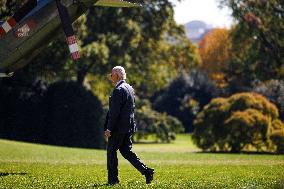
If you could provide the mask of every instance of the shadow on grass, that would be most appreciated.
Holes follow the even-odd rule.
[[[0,177],[3,177],[11,175],[22,175],[23,176],[28,174],[26,173],[14,173],[4,172],[0,172]]]
[[[94,184],[93,187],[99,187],[108,186],[108,184],[106,183],[104,184]]]
[[[110,186],[108,187],[115,186],[119,186],[119,184],[115,184],[111,185],[107,183],[103,183],[105,184],[95,184],[91,186],[98,188],[96,187]]]

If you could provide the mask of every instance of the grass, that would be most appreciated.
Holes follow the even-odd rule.
[[[146,185],[144,179],[129,163],[119,156],[119,175],[121,184],[111,187],[103,185],[107,182],[106,157],[106,152],[102,150],[95,150],[57,147],[16,142],[4,140],[0,140],[0,188],[136,188],[233,188],[284,188],[284,155],[259,155],[237,154],[221,154],[199,153],[198,150],[192,143],[189,136],[185,135],[178,135],[177,140],[171,144],[134,144],[134,150],[148,166],[154,167],[156,172],[154,180],[152,184]]]

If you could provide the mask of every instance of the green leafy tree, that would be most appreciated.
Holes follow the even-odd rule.
[[[198,63],[199,60],[196,52],[196,48],[189,42],[182,27],[177,25],[173,18],[173,5],[168,1],[163,1],[159,0],[151,1],[143,1],[143,7],[131,9],[116,9],[110,8],[104,9],[96,7],[92,8],[87,17],[87,26],[88,36],[84,41],[84,45],[94,41],[102,41],[109,50],[108,55],[107,64],[102,64],[92,61],[95,66],[90,72],[95,74],[106,75],[114,65],[121,65],[126,68],[130,81],[135,87],[140,96],[149,97],[155,91],[164,86],[177,75],[178,70],[182,67],[187,70]]]
[[[176,24],[173,17],[173,5],[170,1],[158,0],[151,1],[146,0],[141,2],[145,6],[138,8],[116,8],[92,7],[88,13],[80,17],[73,25],[77,35],[78,41],[81,46],[81,52],[82,56],[81,60],[75,63],[70,60],[68,50],[62,30],[57,36],[48,46],[25,70],[25,74],[46,78],[47,80],[54,81],[61,79],[70,80],[76,80],[79,84],[84,84],[85,79],[92,84],[92,88],[97,89],[98,81],[106,76],[114,65],[123,65],[126,69],[130,80],[138,91],[143,91],[140,96],[151,96],[154,91],[163,87],[178,74],[179,70],[188,70],[200,62],[196,49],[186,37],[183,27]],[[7,10],[12,14],[16,9],[16,5],[12,3],[11,7],[6,6]],[[100,79],[90,80],[95,77]],[[95,75],[94,77],[89,75]]]
[[[17,81],[21,80],[21,84],[26,83],[33,83],[36,79],[46,80],[49,84],[59,80],[74,80],[81,85],[87,85],[102,101],[105,106],[107,103],[107,96],[110,92],[112,87],[107,80],[107,75],[115,64],[125,66],[128,76],[129,83],[133,85],[141,97],[149,97],[158,89],[162,88],[177,75],[180,70],[189,70],[200,61],[196,51],[196,49],[186,37],[183,27],[176,24],[173,18],[173,4],[167,0],[146,0],[142,2],[145,6],[138,8],[116,8],[92,7],[88,13],[82,16],[73,24],[81,50],[82,57],[79,61],[75,63],[70,60],[68,49],[63,32],[59,31],[55,38],[47,46],[46,50],[41,52],[35,60],[23,69],[16,73],[18,79]],[[13,5],[13,7],[6,7],[9,13],[13,14],[17,7]],[[15,88],[19,87],[19,83],[15,82],[13,86],[6,86]]]
[[[247,85],[257,78],[263,81],[270,79],[284,79],[284,58],[283,54],[284,50],[284,26],[283,22],[284,12],[284,2],[281,0],[272,0],[268,1],[260,0],[259,1],[253,0],[221,0],[222,4],[229,7],[232,11],[232,15],[237,21],[237,23],[234,27],[231,35],[233,42],[232,48],[233,54],[229,74],[231,80],[237,85]]]
[[[239,152],[243,150],[248,150],[252,147],[259,151],[267,150],[269,151],[273,151],[273,145],[279,146],[279,143],[271,141],[272,133],[276,133],[276,125],[279,130],[281,130],[283,124],[279,119],[279,115],[277,107],[266,99],[266,98],[256,93],[239,93],[227,98],[217,98],[212,100],[198,115],[194,123],[195,129],[193,135],[193,140],[198,146],[204,150],[208,150],[215,151],[219,150],[224,151]],[[275,140],[279,141],[277,136]]]

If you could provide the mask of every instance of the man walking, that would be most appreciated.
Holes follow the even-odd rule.
[[[132,152],[132,139],[133,135],[136,130],[136,125],[134,119],[134,112],[135,104],[134,89],[130,85],[125,82],[126,74],[124,68],[120,66],[117,66],[112,69],[111,79],[115,87],[109,99],[109,110],[107,114],[106,121],[104,126],[105,132],[105,136],[108,137],[107,152],[108,185],[113,185],[119,183],[118,174],[118,167],[117,150],[119,150],[123,157],[129,161],[141,174],[145,176],[147,184],[150,184],[153,179],[154,169],[149,168],[143,163],[140,160],[134,152]]]

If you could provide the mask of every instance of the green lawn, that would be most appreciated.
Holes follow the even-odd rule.
[[[102,150],[95,150],[68,148],[32,144],[0,140],[0,188],[136,188],[217,188],[284,188],[284,155],[258,155],[236,154],[221,154],[199,153],[198,150],[192,143],[189,136],[185,135],[178,135],[177,141],[171,144],[134,144],[134,151],[143,159],[145,163],[155,168],[156,172],[154,182],[150,185],[146,185],[143,177],[126,161],[120,155],[119,162],[119,172],[121,184],[112,187],[104,186],[107,181],[106,160],[106,152]]]

